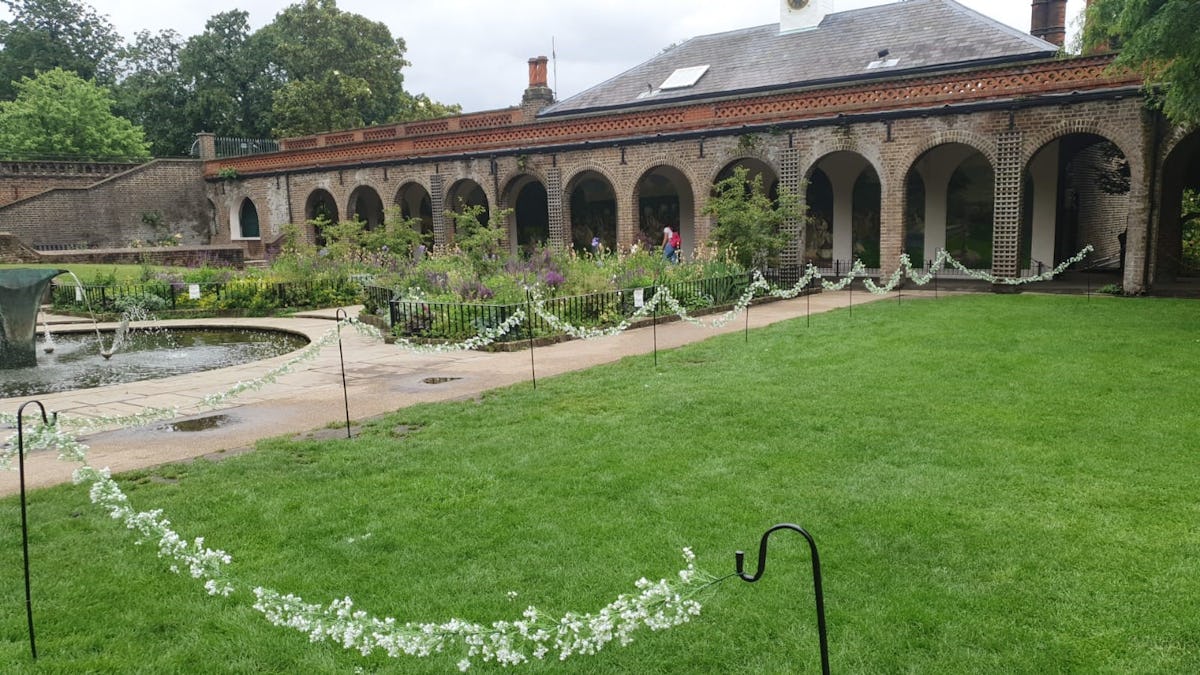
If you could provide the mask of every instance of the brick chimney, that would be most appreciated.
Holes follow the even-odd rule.
[[[554,102],[554,93],[547,85],[547,65],[549,60],[545,55],[528,59],[528,86],[523,95],[521,107],[534,113]]]
[[[1060,47],[1064,45],[1066,34],[1066,18],[1067,0],[1032,0],[1031,35],[1043,39]]]

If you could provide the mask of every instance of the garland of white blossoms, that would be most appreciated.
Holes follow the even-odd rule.
[[[929,284],[947,264],[973,278],[995,284],[1018,285],[1047,281],[1062,273],[1068,267],[1082,260],[1095,249],[1089,243],[1077,254],[1050,270],[1038,275],[1013,278],[995,276],[987,272],[969,269],[943,249],[938,254],[926,273],[920,273],[907,254],[901,254],[898,265],[885,284],[879,285],[867,276],[867,269],[861,260],[856,260],[851,268],[836,281],[826,280],[820,271],[809,262],[803,276],[789,288],[775,289],[756,269],[750,284],[727,312],[707,322],[692,316],[672,294],[667,286],[657,287],[654,296],[629,318],[610,328],[588,328],[576,326],[550,313],[545,307],[545,299],[534,289],[532,307],[535,314],[555,330],[580,339],[587,339],[610,336],[628,329],[635,319],[641,318],[663,304],[680,319],[693,325],[719,328],[727,324],[747,309],[758,292],[782,299],[791,299],[801,294],[815,280],[820,280],[823,290],[842,291],[856,279],[861,278],[866,289],[873,294],[883,295],[894,291],[903,278],[907,277],[919,286]]]
[[[455,619],[437,623],[401,623],[391,617],[380,619],[356,609],[349,596],[332,602],[327,606],[308,603],[298,596],[258,586],[251,589],[256,598],[253,607],[275,626],[292,628],[307,633],[311,641],[331,640],[366,655],[379,650],[391,656],[424,656],[456,650],[464,654],[457,666],[465,672],[475,658],[513,666],[554,654],[561,660],[576,654],[594,654],[615,639],[623,646],[632,642],[634,632],[643,628],[657,631],[687,623],[702,610],[697,595],[728,577],[718,578],[696,569],[694,553],[688,548],[682,549],[686,565],[675,580],[647,581],[644,577],[636,582],[637,594],[624,594],[595,613],[568,612],[556,618],[529,605],[520,619],[496,621],[486,625]],[[202,536],[189,542],[176,532],[161,510],[136,511],[107,468],[97,470],[86,463],[87,446],[61,428],[56,421],[46,424],[35,422],[24,436],[26,452],[38,449],[58,449],[60,460],[80,462],[72,477],[76,484],[90,482],[89,499],[138,535],[135,544],[154,542],[158,557],[169,561],[169,570],[179,575],[184,569],[191,577],[202,581],[207,594],[227,597],[245,586],[227,571],[233,559],[226,551],[207,547]]]
[[[458,667],[465,672],[474,658],[497,662],[504,666],[519,665],[554,653],[560,661],[576,654],[595,654],[615,639],[624,647],[634,640],[632,634],[639,629],[663,630],[686,623],[702,611],[696,595],[728,577],[717,578],[695,569],[695,556],[689,547],[683,549],[686,568],[678,572],[678,581],[639,579],[635,584],[637,594],[624,594],[595,613],[566,613],[559,617],[548,616],[533,606],[526,607],[520,620],[498,621],[486,625],[454,619],[441,623],[402,623],[391,617],[378,618],[355,608],[350,597],[332,601],[328,606],[306,603],[302,598],[259,587],[253,589],[258,601],[253,605],[274,625],[293,628],[308,635],[311,642],[332,641],[367,656],[379,650],[390,656],[428,656],[455,647],[466,652]]]

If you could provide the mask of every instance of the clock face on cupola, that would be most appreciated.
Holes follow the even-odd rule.
[[[781,32],[789,32],[801,30],[811,30],[818,27],[825,15],[832,13],[833,0],[781,0]]]

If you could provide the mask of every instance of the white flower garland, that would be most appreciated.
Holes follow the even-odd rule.
[[[986,272],[969,269],[942,248],[927,272],[923,274],[917,271],[907,254],[901,254],[898,265],[885,284],[879,285],[866,275],[866,268],[861,260],[856,260],[849,271],[836,281],[826,280],[819,270],[810,263],[806,267],[804,275],[790,288],[774,289],[756,269],[752,281],[730,310],[707,322],[692,316],[671,293],[667,286],[657,286],[654,296],[632,315],[615,326],[608,328],[588,328],[576,326],[549,312],[545,307],[545,300],[536,289],[532,289],[533,297],[532,308],[534,313],[555,330],[580,339],[592,339],[614,335],[627,329],[635,319],[644,317],[660,305],[664,305],[682,320],[696,326],[721,328],[747,309],[758,291],[780,299],[791,299],[801,294],[815,280],[820,280],[823,290],[842,291],[857,278],[862,278],[864,287],[873,294],[881,295],[893,292],[905,276],[921,287],[929,282],[948,264],[971,277],[995,284],[1019,285],[1050,280],[1070,266],[1082,260],[1095,249],[1089,244],[1077,254],[1061,263],[1053,269],[1035,276],[1014,278],[998,277]]]
[[[333,640],[364,655],[380,650],[391,656],[427,656],[455,648],[465,653],[457,666],[465,672],[475,658],[513,666],[554,653],[562,660],[574,654],[594,654],[616,638],[622,646],[630,643],[637,629],[661,630],[687,623],[702,610],[696,598],[700,592],[729,577],[717,578],[697,570],[693,551],[684,548],[685,568],[678,573],[678,581],[640,579],[635,585],[639,593],[622,595],[595,614],[569,612],[555,620],[530,605],[519,620],[493,622],[489,627],[454,618],[441,623],[401,624],[393,618],[379,619],[355,609],[349,596],[325,606],[306,603],[301,597],[262,587],[252,588],[257,601],[252,605],[274,626],[293,628],[309,634],[310,641]],[[95,469],[86,463],[87,447],[54,423],[31,425],[26,449],[58,448],[60,460],[80,462],[72,477],[75,484],[90,482],[89,499],[138,535],[135,546],[153,540],[159,557],[170,561],[169,570],[179,575],[184,569],[191,577],[202,581],[209,595],[228,597],[241,586],[227,570],[233,559],[226,551],[206,547],[203,536],[189,542],[175,532],[161,510],[136,511],[107,468]]]
[[[576,654],[595,654],[613,640],[627,646],[638,629],[662,630],[680,625],[700,614],[701,604],[694,599],[699,592],[722,580],[697,571],[694,564],[695,556],[689,548],[682,549],[687,566],[678,573],[678,581],[639,579],[635,584],[638,594],[623,594],[596,613],[580,614],[569,612],[558,618],[545,615],[533,605],[527,608],[520,619],[486,625],[455,619],[440,623],[401,623],[390,617],[379,619],[355,608],[350,597],[332,601],[328,606],[306,603],[302,598],[259,587],[254,589],[257,600],[254,605],[273,625],[295,629],[308,635],[311,642],[331,641],[366,655],[380,650],[390,656],[427,656],[455,648],[467,654],[457,665],[463,672],[469,668],[473,658],[497,662],[504,666],[519,665],[555,653],[560,661]]]

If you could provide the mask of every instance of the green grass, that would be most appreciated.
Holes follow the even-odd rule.
[[[529,603],[551,612],[596,610],[644,575],[655,579],[680,569],[679,548],[694,546],[700,567],[718,575],[732,571],[734,549],[745,549],[752,569],[761,532],[777,522],[797,522],[812,532],[821,548],[833,671],[861,673],[1180,673],[1200,670],[1200,464],[1195,391],[1200,377],[1200,318],[1195,301],[1025,295],[882,302],[786,323],[662,353],[656,369],[649,356],[487,394],[476,401],[413,407],[376,421],[353,441],[263,441],[256,453],[128,474],[121,481],[137,508],[163,508],[181,534],[230,551],[238,578],[323,603],[347,595],[375,614],[420,621],[512,619]],[[92,506],[79,487],[36,491],[30,501],[34,593],[40,660],[30,667],[25,633],[17,502],[0,501],[0,671],[11,672],[444,672],[453,670],[458,654],[422,660],[366,658],[270,625],[249,608],[250,593],[211,599],[191,580],[164,572],[165,565]],[[566,662],[534,665],[529,671],[787,673],[819,670],[807,548],[786,531],[774,536],[768,571],[756,585],[731,579],[717,586],[696,622]]]
[[[85,284],[89,284],[98,279],[108,280],[115,279],[116,283],[123,284],[141,283],[145,270],[159,271],[174,270],[179,268],[156,266],[147,266],[132,264],[85,264],[69,263],[61,265],[55,264],[33,264],[15,263],[13,264],[0,264],[0,268],[66,269],[72,272]],[[74,283],[67,274],[58,279],[59,283]]]

